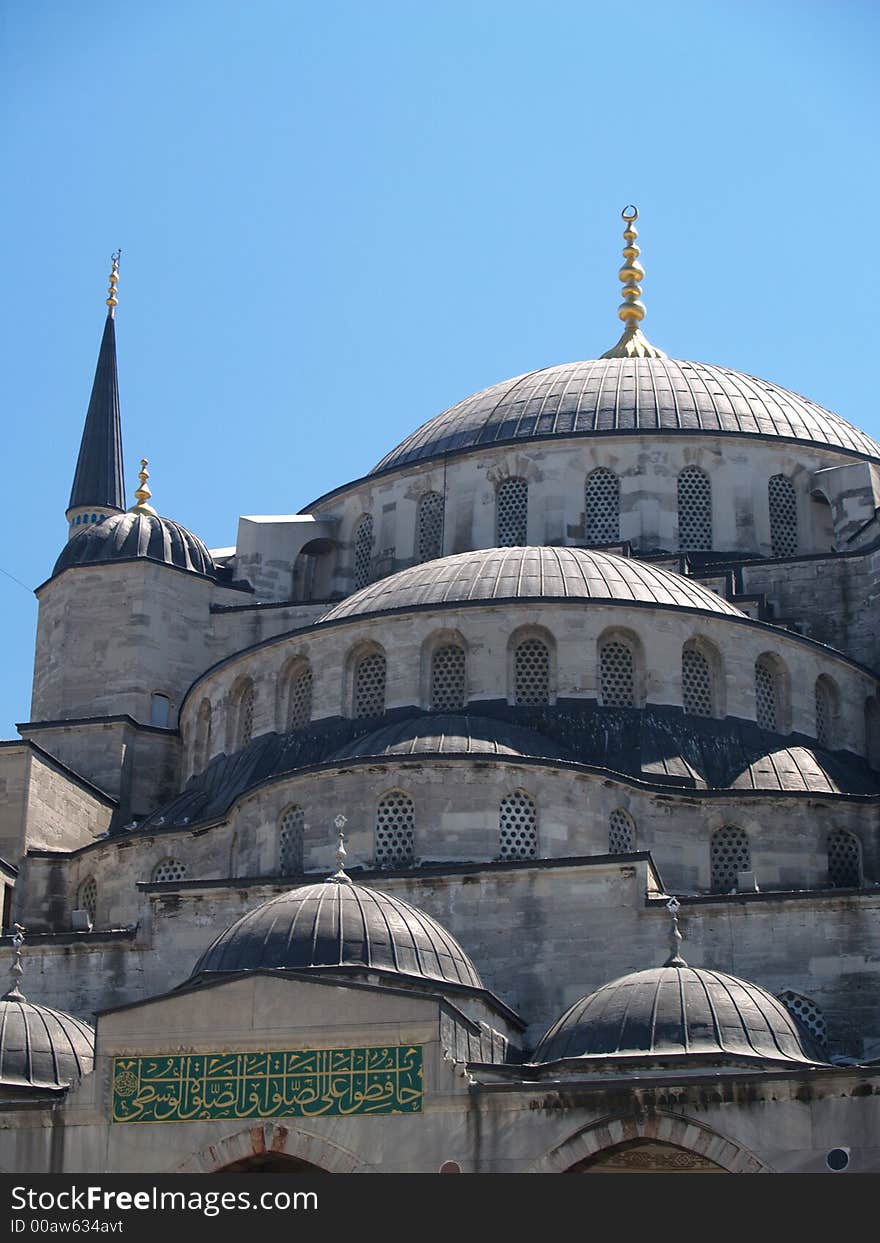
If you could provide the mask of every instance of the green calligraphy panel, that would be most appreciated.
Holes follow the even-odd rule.
[[[423,1095],[422,1046],[381,1046],[375,1047],[269,1052],[215,1053],[114,1058],[112,1122],[177,1122],[199,1120],[370,1114],[380,1115],[421,1112]]]

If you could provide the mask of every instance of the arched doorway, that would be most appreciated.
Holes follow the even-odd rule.
[[[613,1174],[638,1173],[642,1174],[699,1173],[728,1173],[724,1168],[700,1154],[671,1143],[648,1138],[625,1142],[599,1151],[571,1167],[566,1173],[590,1173]]]
[[[281,1152],[264,1152],[240,1159],[213,1171],[216,1174],[269,1174],[312,1175],[328,1173],[327,1171],[316,1165]]]
[[[334,540],[327,538],[317,538],[304,545],[297,556],[292,570],[291,601],[302,603],[330,598],[331,590],[331,582],[337,545]]]

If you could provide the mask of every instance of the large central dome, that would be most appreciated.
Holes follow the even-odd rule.
[[[461,401],[422,425],[380,461],[372,473],[484,446],[552,438],[647,433],[703,433],[771,437],[808,443],[880,460],[880,444],[832,412],[773,383],[722,367],[666,358],[623,357],[583,361],[548,367],[506,380]]]

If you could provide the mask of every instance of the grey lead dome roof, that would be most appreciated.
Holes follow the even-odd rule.
[[[18,1088],[59,1091],[94,1069],[94,1029],[69,1014],[30,1002],[23,998],[7,996],[0,1000],[0,1088]]]
[[[87,526],[70,540],[60,554],[53,570],[53,577],[73,566],[142,558],[162,563],[210,577],[216,576],[217,568],[205,545],[197,536],[172,520],[153,514],[129,511],[109,516],[102,522]]]
[[[783,1004],[758,985],[718,971],[669,964],[620,977],[576,1002],[548,1031],[535,1050],[533,1061],[547,1063],[569,1058],[632,1058],[703,1055],[815,1064],[822,1061]]]
[[[556,365],[505,380],[459,402],[422,425],[381,460],[371,474],[445,454],[488,445],[543,438],[646,432],[688,432],[767,436],[806,442],[880,459],[880,445],[839,416],[798,395],[765,380],[720,366],[665,358],[611,358]]]
[[[597,601],[638,602],[650,605],[708,611],[742,618],[745,614],[702,585],[682,575],[631,558],[580,548],[526,546],[477,550],[449,556],[408,568],[359,590],[334,606],[321,618],[322,622],[391,610],[472,602],[530,598],[589,599]]]
[[[364,757],[404,755],[419,755],[530,756],[534,757],[572,759],[566,748],[529,728],[492,718],[461,714],[438,714],[392,723],[348,743],[332,756],[339,761]]]
[[[298,971],[318,969],[358,968],[384,971],[482,989],[482,983],[474,966],[454,937],[431,917],[397,897],[354,884],[322,881],[277,896],[240,918],[215,940],[196,965],[192,979],[210,973],[227,973],[276,969]]]

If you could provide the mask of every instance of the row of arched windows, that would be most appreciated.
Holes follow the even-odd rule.
[[[752,872],[751,848],[746,831],[736,826],[725,826],[713,832],[710,842],[710,884],[713,892],[726,893],[736,890],[740,873]],[[828,835],[826,846],[828,881],[833,888],[859,888],[863,879],[861,845],[855,834],[838,828]]]

